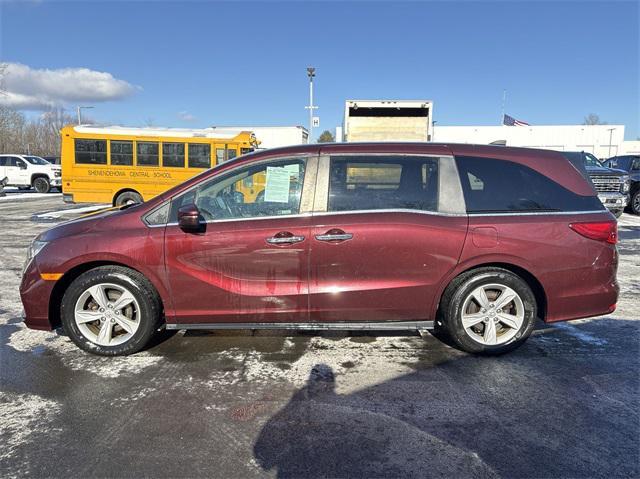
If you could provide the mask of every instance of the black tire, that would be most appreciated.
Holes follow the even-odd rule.
[[[162,321],[162,309],[159,295],[151,283],[139,272],[120,266],[102,266],[83,273],[70,284],[63,297],[61,307],[61,320],[64,331],[78,347],[90,353],[103,356],[117,356],[133,354],[139,351],[149,343],[160,326]],[[105,346],[94,343],[82,333],[75,321],[75,305],[78,300],[88,288],[102,283],[110,283],[125,287],[133,295],[139,306],[139,325],[137,330],[126,342],[113,346]]]
[[[631,213],[636,215],[640,215],[640,187],[638,187],[630,196],[630,198],[629,209]]]
[[[114,203],[115,206],[121,206],[129,204],[142,203],[143,199],[141,195],[134,191],[125,191],[116,196]]]
[[[522,278],[508,270],[496,267],[483,267],[462,274],[453,280],[442,296],[439,313],[436,323],[436,337],[440,337],[448,344],[468,353],[490,355],[498,355],[514,350],[524,343],[534,329],[537,313],[537,305],[535,297],[530,287]],[[524,312],[524,317],[520,327],[512,338],[502,344],[492,345],[483,344],[473,339],[467,332],[462,323],[462,308],[466,298],[479,286],[495,283],[509,287],[517,293],[522,301]]]
[[[42,177],[38,177],[33,180],[33,186],[38,193],[47,193],[50,191],[51,187],[48,178]]]

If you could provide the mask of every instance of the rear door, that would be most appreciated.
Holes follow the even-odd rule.
[[[428,317],[436,293],[444,276],[454,268],[458,261],[466,235],[467,223],[459,182],[452,157],[392,154],[359,154],[340,156],[321,156],[311,236],[310,257],[310,319],[318,322],[341,321],[373,321],[434,319]]]
[[[29,175],[27,162],[19,157],[12,156],[7,158],[7,164],[5,174],[8,178],[8,183],[12,185],[26,186],[30,184],[30,180]]]

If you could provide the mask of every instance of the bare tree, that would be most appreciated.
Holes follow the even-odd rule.
[[[583,123],[583,125],[605,125],[608,123],[606,122],[601,120],[598,114],[591,113],[585,117]]]

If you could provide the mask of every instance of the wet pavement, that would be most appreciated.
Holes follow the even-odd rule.
[[[618,311],[606,317],[548,326],[542,323],[521,349],[499,358],[479,358],[451,349],[434,338],[409,334],[256,332],[236,331],[167,334],[148,350],[127,358],[100,358],[81,352],[61,333],[29,331],[21,324],[18,285],[26,248],[32,237],[53,223],[78,215],[62,204],[59,196],[0,201],[0,444],[0,475],[8,477],[343,477],[640,477],[640,218],[624,215],[620,222],[620,281],[622,290]]]

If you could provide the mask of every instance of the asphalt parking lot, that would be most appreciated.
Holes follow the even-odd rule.
[[[621,295],[617,311],[609,316],[549,326],[541,323],[523,348],[499,358],[479,358],[453,350],[432,337],[399,334],[252,332],[178,333],[143,352],[126,358],[99,358],[80,351],[61,333],[26,330],[20,319],[19,281],[27,245],[39,231],[88,210],[62,204],[60,195],[11,194],[0,203],[0,475],[42,477],[424,477],[640,477],[640,218],[625,214],[619,222]]]

